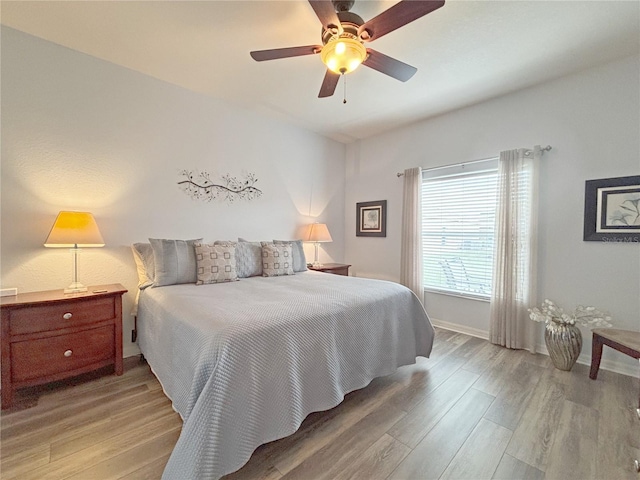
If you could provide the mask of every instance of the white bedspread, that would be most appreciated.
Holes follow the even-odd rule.
[[[409,289],[391,282],[333,275],[309,271],[291,276],[265,278],[254,277],[231,283],[197,286],[190,284],[146,289],[141,295],[138,315],[139,345],[149,364],[184,421],[182,432],[163,474],[163,479],[216,479],[241,467],[259,445],[294,433],[309,413],[329,409],[340,403],[346,393],[363,387],[376,377],[393,373],[398,366],[414,363],[416,356],[429,356],[433,340],[433,329],[421,304]]]

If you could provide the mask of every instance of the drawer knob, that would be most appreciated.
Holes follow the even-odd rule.
[[[73,313],[68,312],[64,314],[63,313],[63,317],[66,321],[67,320],[71,319],[73,315],[71,314]]]
[[[71,351],[73,350],[67,350],[64,352],[64,356],[67,357],[71,357],[73,352]]]

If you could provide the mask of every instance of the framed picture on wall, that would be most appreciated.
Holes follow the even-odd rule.
[[[381,237],[386,237],[386,214],[387,200],[362,202],[356,204],[356,213],[357,217],[356,224],[356,236]]]
[[[586,181],[585,192],[584,241],[595,241],[625,243],[640,243],[640,176],[630,176]]]

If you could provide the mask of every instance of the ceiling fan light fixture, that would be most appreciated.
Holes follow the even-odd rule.
[[[355,70],[366,58],[367,54],[366,49],[362,43],[355,39],[342,37],[338,37],[327,42],[322,49],[320,53],[321,59],[326,66],[332,71],[338,74],[346,74]]]

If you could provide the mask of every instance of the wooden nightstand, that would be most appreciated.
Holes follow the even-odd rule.
[[[0,298],[2,363],[1,368],[1,399],[2,409],[11,407],[15,391],[20,388],[64,379],[113,364],[115,375],[121,375],[123,371],[122,354],[122,295],[128,291],[120,284],[88,286],[88,292],[64,295],[63,290],[36,292]]]
[[[346,264],[332,263],[328,263],[318,267],[310,266],[308,264],[308,269],[320,272],[332,273],[337,275],[348,276],[349,274],[349,269],[351,265]]]

